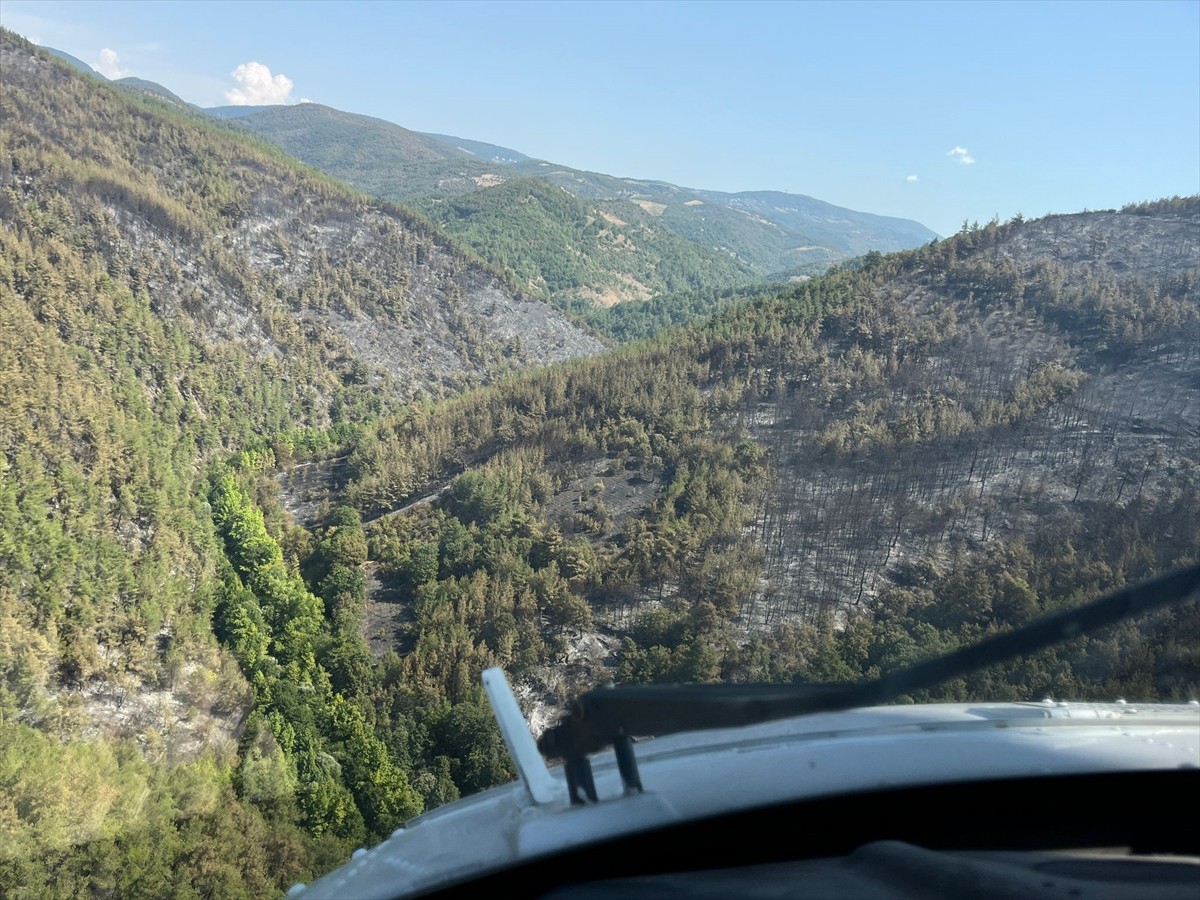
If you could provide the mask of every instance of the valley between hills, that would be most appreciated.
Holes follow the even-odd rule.
[[[6,896],[266,896],[320,874],[425,810],[510,779],[513,770],[479,685],[483,668],[504,666],[536,728],[549,724],[573,693],[602,682],[844,682],[877,676],[1200,558],[1200,197],[1149,200],[1125,208],[974,225],[942,241],[894,220],[857,239],[818,229],[850,213],[786,195],[724,195],[578,172],[508,151],[304,106],[220,119],[144,86],[102,82],[3,31],[0,106],[0,892]],[[909,701],[1132,697],[1184,701],[1200,691],[1200,612],[1194,602],[912,695]],[[336,153],[338,127],[404,159],[387,185],[369,158]]]

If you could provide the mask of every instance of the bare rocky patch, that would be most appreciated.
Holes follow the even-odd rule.
[[[619,635],[609,631],[588,631],[570,638],[566,654],[554,665],[536,667],[523,675],[514,686],[514,692],[534,735],[539,735],[557,722],[569,700],[582,692],[609,682],[620,641]]]
[[[402,653],[410,651],[408,626],[413,622],[412,609],[407,597],[398,590],[394,584],[381,577],[377,563],[367,563],[367,602],[359,632],[370,649],[372,657],[378,660],[391,650]]]
[[[596,547],[611,540],[621,532],[628,521],[638,516],[658,495],[660,488],[658,481],[640,468],[627,469],[619,460],[604,457],[585,461],[574,467],[579,474],[572,478],[542,506],[542,513],[547,521],[555,523],[565,534],[586,536]]]

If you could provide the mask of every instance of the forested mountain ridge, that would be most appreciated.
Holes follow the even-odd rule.
[[[512,163],[528,161],[529,157],[513,149],[473,140],[449,135],[430,133],[422,133],[427,137],[467,152],[477,159],[485,162],[504,163]]]
[[[161,85],[151,81],[131,76],[127,76],[111,81],[114,85],[122,89],[135,93],[139,92],[151,95],[166,101],[182,109],[197,109],[193,105],[188,103],[166,88]]]
[[[357,354],[375,378],[391,375],[401,395],[478,377],[513,364],[550,362],[600,348],[558,314],[511,291],[480,264],[466,257],[432,228],[398,208],[375,204],[298,170],[284,160],[213,130],[117,104],[132,131],[120,136],[139,141],[134,147],[108,147],[114,138],[68,111],[66,95],[32,96],[47,70],[13,58],[5,78],[11,94],[8,142],[19,149],[42,145],[68,155],[78,171],[62,166],[62,182],[81,181],[122,214],[131,206],[128,255],[148,257],[145,267],[166,267],[165,277],[154,283],[156,302],[187,314],[200,307],[211,337],[223,329],[257,337],[278,354],[288,355],[273,330],[251,307],[271,302],[288,311],[293,339],[306,329],[305,344],[341,342],[342,369]],[[59,87],[100,99],[104,89],[58,71]],[[347,352],[345,337],[373,341],[373,348]],[[34,183],[31,175],[6,180],[26,188]],[[136,134],[147,129],[162,128],[162,138]],[[245,295],[240,304],[230,298],[235,290]],[[199,152],[187,145],[190,138],[201,144]],[[92,171],[109,165],[116,171]]]
[[[63,51],[48,47],[42,47],[43,50],[53,56],[64,61],[79,71],[93,77],[104,78],[94,68],[76,57]]]
[[[648,335],[659,322],[688,321],[720,306],[729,290],[824,269],[829,263],[872,250],[887,251],[924,244],[936,235],[914,222],[852,211],[807,197],[769,192],[735,194],[687,189],[664,183],[584,172],[530,158],[512,149],[446,135],[418,133],[373,117],[348,113],[313,102],[287,106],[215,107],[203,111],[234,128],[263,137],[291,155],[367,193],[387,200],[414,205],[532,295],[550,299],[616,339]],[[601,312],[614,304],[656,298],[663,311],[615,316]],[[128,78],[113,83],[125,89],[159,95],[182,106],[182,101],[159,85]],[[548,195],[545,184],[558,186],[564,195]]]
[[[351,115],[315,104],[275,107],[229,120],[231,127],[264,137],[292,155],[368,193],[390,200],[414,205],[439,226],[506,274],[524,290],[566,306],[573,300],[603,307],[627,300],[641,301],[667,293],[720,289],[749,282],[751,269],[730,258],[728,253],[694,243],[657,223],[652,215],[634,204],[620,204],[619,216],[570,193],[568,189],[513,170],[510,164],[479,159],[459,147],[368,117]]]
[[[583,202],[563,188],[536,178],[515,178],[498,185],[441,202],[422,204],[422,209],[434,223],[511,274],[515,281],[532,291],[565,302],[580,300],[603,308],[629,300],[643,302],[662,295],[708,290],[746,283],[750,271],[723,254],[709,252],[669,230],[660,228],[650,215],[635,206],[624,211],[625,220]]]
[[[565,303],[582,300],[603,305],[682,291],[717,290],[813,270],[872,249],[883,252],[916,246],[937,236],[915,222],[847,210],[803,196],[774,193],[728,194],[683,188],[668,183],[585,172],[535,159],[501,159],[468,154],[459,139],[445,139],[442,158],[432,158],[426,146],[417,147],[397,126],[304,103],[295,107],[275,107],[236,117],[230,124],[269,139],[289,153],[373,195],[418,206],[496,266],[512,274],[523,287]],[[569,223],[546,213],[543,192],[519,181],[536,177],[567,192],[571,210]],[[503,245],[511,234],[532,237],[518,247]],[[372,146],[376,153],[340,152],[346,146]],[[662,266],[662,279],[645,275]]]
[[[1200,288],[1196,265],[1199,201],[1193,198],[1130,209],[979,226],[935,245],[887,257],[877,255],[779,295],[742,304],[700,328],[456,399],[437,413],[381,423],[355,438],[348,494],[364,515],[379,588],[365,601],[367,635],[378,653],[400,645],[409,677],[468,685],[483,664],[502,664],[527,684],[562,698],[566,681],[845,678],[868,674],[1198,557]],[[1124,631],[1121,666],[1104,673],[1106,688],[1182,697],[1197,687],[1195,649],[1170,628],[1195,634],[1195,609],[1148,632]],[[1096,691],[1111,637],[948,689],[999,698]]]
[[[271,106],[241,114],[224,116],[232,125],[268,138],[297,158],[361,189],[365,178],[371,173],[385,172],[395,167],[413,163],[473,159],[473,154],[437,139],[370,116],[348,113],[317,103],[303,103],[292,106]],[[247,121],[255,122],[255,128],[247,128]],[[213,115],[223,108],[205,111]]]
[[[325,448],[386,408],[601,349],[601,343],[545,304],[521,294],[427,223],[404,211],[360,196],[264,145],[79,74],[7,32],[0,32],[0,631],[0,894],[77,894],[264,896],[345,853],[368,833],[394,825],[453,788],[450,781],[403,768],[358,714],[338,704],[325,667],[334,646],[322,602],[272,548],[252,500],[220,473],[247,470]],[[289,714],[278,735],[254,712],[256,693],[229,646],[258,627],[289,634],[255,684],[276,689],[276,714],[286,692],[307,711]],[[257,589],[265,605],[248,619],[229,618],[229,598]],[[227,530],[259,543],[254,556],[238,555],[227,543]]]
[[[625,178],[576,170],[542,161],[527,161],[514,166],[517,170],[538,175],[584,198],[604,202],[630,201],[661,220],[664,225],[697,243],[719,249],[750,265],[758,276],[809,270],[870,251],[885,252],[914,248],[938,236],[915,221],[846,209],[808,196],[772,191],[755,191],[731,193],[684,187],[656,180]]]
[[[649,335],[660,323],[690,321],[719,307],[733,290],[823,269],[832,262],[873,250],[885,252],[919,245],[936,236],[915,222],[848,210],[808,197],[777,192],[726,193],[682,188],[662,182],[585,172],[530,158],[511,149],[447,135],[417,133],[377,118],[344,112],[315,102],[294,105],[213,107],[203,112],[268,140],[291,155],[373,196],[415,206],[527,291],[556,303],[616,340]],[[156,94],[183,107],[184,103],[160,85],[128,78],[113,83],[129,91]],[[614,314],[603,312],[614,304],[655,298],[661,311]],[[566,196],[554,197],[530,178],[560,187]]]
[[[906,566],[944,554],[947,545],[978,550],[995,541],[1024,541],[1055,527],[1068,536],[1129,503],[1131,491],[1140,503],[1180,481],[1194,490],[1200,433],[1200,285],[1197,281],[1197,203],[1193,198],[1165,215],[1103,212],[990,225],[930,248],[874,292],[875,311],[831,328],[848,353],[861,349],[866,373],[850,377],[851,392],[826,400],[827,385],[798,387],[758,407],[750,429],[775,447],[781,466],[777,492],[761,518],[769,587],[791,610],[869,601]]]
[[[110,80],[91,66],[63,51],[47,46],[40,46],[43,51],[69,64],[76,69],[93,78],[104,81],[109,81],[115,86],[133,93],[143,93],[153,95],[183,109],[200,110],[187,102],[160,84],[144,79],[132,76],[128,76]]]
[[[832,259],[861,255],[872,250],[883,252],[911,248],[936,236],[910,220],[853,211],[810,197],[775,191],[748,191],[733,193],[710,191],[696,191],[700,196],[711,203],[726,206],[750,218],[772,222],[782,230],[807,237],[829,253]],[[791,248],[793,269],[807,262],[800,248]],[[702,209],[694,208],[696,213],[704,213]]]

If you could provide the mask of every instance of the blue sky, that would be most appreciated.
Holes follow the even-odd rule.
[[[203,106],[226,104],[231,90],[243,99],[310,100],[392,121],[409,128],[492,142],[573,167],[717,190],[779,190],[809,195],[855,209],[915,219],[946,235],[965,220],[1106,208],[1141,199],[1200,192],[1200,1],[1175,2],[671,3],[30,2],[3,0],[0,24],[117,74],[148,78]]]

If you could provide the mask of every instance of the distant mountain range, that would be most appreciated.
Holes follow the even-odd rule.
[[[532,158],[511,149],[450,136],[422,134],[370,117],[350,114],[317,104],[272,107],[238,115],[223,107],[215,111],[234,127],[267,139],[294,156],[370,194],[414,206],[533,293],[562,301],[589,299],[602,305],[678,291],[704,291],[822,271],[832,263],[873,250],[884,252],[920,246],[937,236],[917,222],[848,210],[806,196],[772,192],[722,193],[584,171]],[[560,187],[571,199],[548,210],[545,193],[531,186],[529,178]],[[503,197],[488,194],[507,184]]]
[[[183,107],[197,108],[161,85],[145,79],[130,76],[113,81],[115,85],[127,90],[151,95],[168,101],[178,106]]]
[[[514,163],[531,161],[531,158],[515,150],[483,142],[448,135],[425,133],[424,136],[434,139],[464,151],[481,161],[495,163]]]
[[[85,62],[66,52],[49,47],[40,47],[47,53],[67,63],[84,74],[106,81],[132,93],[150,95],[178,106],[197,110],[201,108],[189,103],[162,85],[152,81],[132,76],[128,76],[117,79],[110,79]],[[257,109],[266,107],[250,108]]]
[[[64,51],[49,47],[42,47],[41,49],[53,56],[66,62],[80,71],[86,74],[102,78],[105,78],[91,66],[74,56]]]
[[[591,203],[629,202],[658,219],[660,224],[701,246],[717,250],[746,264],[757,277],[786,273],[812,263],[823,263],[875,249],[884,252],[917,246],[938,236],[917,222],[844,209],[807,196],[772,192],[726,193],[683,187],[660,181],[623,178],[537,160],[513,150],[445,135],[418,134],[371,117],[352,115],[313,103],[264,109],[236,116],[236,126],[269,139],[299,158],[378,196],[427,207],[456,195],[492,187],[507,179],[528,175],[546,180]],[[359,148],[347,155],[346,147]]]
[[[531,157],[514,149],[452,135],[415,132],[391,122],[314,103],[273,106],[220,106],[202,110],[233,128],[262,137],[299,159],[368,194],[416,208],[530,293],[568,306],[582,302],[603,306],[679,293],[713,293],[738,286],[778,281],[823,270],[833,263],[871,251],[888,252],[926,244],[938,235],[916,222],[845,209],[807,196],[765,191],[732,194],[584,171]],[[143,79],[127,78],[114,82],[124,89],[190,107],[167,88]],[[94,76],[95,70],[66,53],[53,53]],[[562,195],[546,193],[538,182],[560,187]]]

